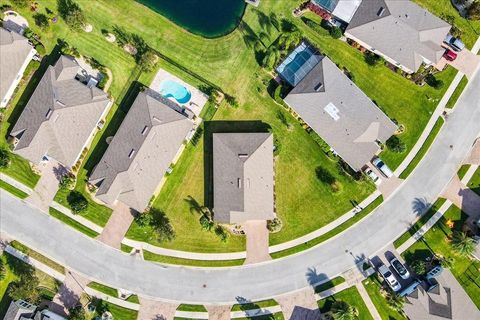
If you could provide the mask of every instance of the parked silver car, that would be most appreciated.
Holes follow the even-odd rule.
[[[380,274],[391,288],[392,290],[396,292],[400,290],[401,289],[401,285],[400,284],[397,280],[394,275],[386,266],[382,264],[378,269],[378,271]]]
[[[391,170],[380,158],[377,158],[372,161],[372,164],[380,170],[380,172],[388,178],[392,177],[393,176],[393,172]]]
[[[369,168],[365,170],[365,174],[377,185],[379,185],[381,182],[381,180],[375,172]]]
[[[403,279],[407,279],[410,277],[410,273],[409,272],[406,268],[397,258],[393,258],[390,262],[391,265],[397,273]]]
[[[451,47],[456,51],[458,52],[462,51],[465,47],[465,45],[460,39],[448,34],[445,39],[444,42],[450,46]]]

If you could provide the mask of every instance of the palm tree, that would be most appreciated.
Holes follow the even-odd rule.
[[[337,301],[333,303],[331,310],[332,315],[334,320],[353,320],[357,318],[358,316],[358,310],[354,307],[343,301]]]
[[[270,15],[270,23],[275,27],[277,31],[280,31],[280,23],[277,16],[273,11]]]
[[[459,232],[457,231],[453,233],[453,236],[451,240],[451,244],[452,248],[455,252],[461,256],[465,257],[469,257],[475,250],[475,248],[476,244],[474,239],[470,237],[464,232]]]
[[[386,297],[387,303],[390,308],[398,312],[402,313],[403,311],[403,307],[405,300],[403,297],[401,297],[394,293],[388,293]]]

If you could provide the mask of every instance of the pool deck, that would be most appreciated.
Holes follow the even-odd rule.
[[[155,77],[151,83],[149,88],[159,93],[160,85],[163,81],[168,80],[174,81],[182,85],[189,90],[191,94],[191,98],[189,102],[182,105],[190,110],[194,113],[197,118],[200,118],[200,114],[202,110],[208,99],[208,96],[193,86],[185,82],[179,78],[163,69],[159,69]],[[174,99],[169,99],[174,102],[178,104],[178,102]]]

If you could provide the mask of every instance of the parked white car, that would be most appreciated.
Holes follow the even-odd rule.
[[[381,182],[381,180],[375,172],[369,168],[365,170],[365,174],[377,185],[379,185]]]
[[[397,273],[403,279],[407,279],[410,277],[410,273],[409,272],[406,268],[397,258],[393,258],[390,262],[391,265]]]
[[[394,275],[386,266],[382,264],[378,269],[378,271],[380,274],[391,288],[392,290],[396,292],[400,290],[401,289],[401,285],[400,284],[397,280]]]
[[[391,170],[380,158],[377,158],[372,161],[372,164],[380,170],[380,172],[388,178],[392,177],[393,176],[393,172]]]

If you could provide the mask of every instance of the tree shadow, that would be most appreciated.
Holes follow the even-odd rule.
[[[421,216],[429,207],[430,209],[431,203],[424,197],[422,198],[415,198],[413,202],[412,203],[412,209],[417,216]]]
[[[29,275],[35,273],[35,269],[29,264],[17,258],[10,254],[6,254],[5,256],[6,258],[6,262],[12,272],[19,277],[23,275]]]
[[[273,314],[266,310],[262,309],[259,305],[252,301],[243,297],[237,295],[236,299],[240,307],[240,310],[244,312],[246,316],[245,319],[252,319],[259,320],[257,319],[266,320],[273,320],[275,319],[273,315]],[[253,310],[257,310],[254,313]]]
[[[323,288],[330,288],[334,286],[334,283],[329,278],[326,274],[317,272],[316,268],[314,267],[309,267],[306,273],[306,277],[307,281],[312,288],[317,292],[323,291]]]
[[[213,133],[241,133],[264,132],[271,132],[271,126],[259,120],[255,120],[253,121],[205,121],[204,124],[204,205],[209,208],[212,209],[214,205],[213,200]]]
[[[69,309],[77,307],[80,303],[80,296],[79,296],[72,290],[64,286],[62,286],[58,293],[58,299],[62,304],[65,308]]]

